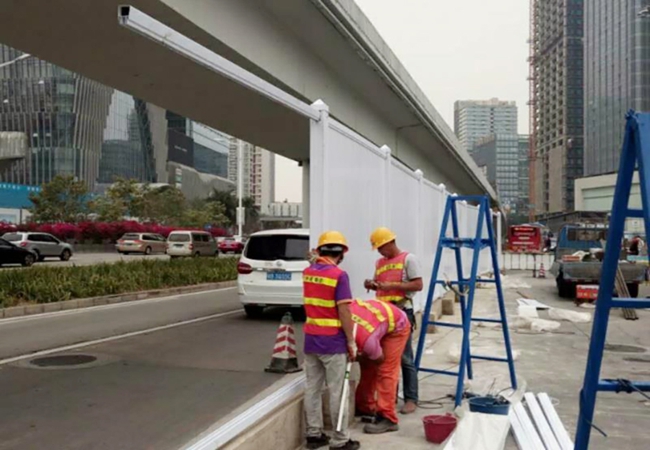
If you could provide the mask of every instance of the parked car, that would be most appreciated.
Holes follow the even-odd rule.
[[[4,239],[0,239],[0,266],[4,264],[20,264],[26,267],[33,265],[36,259],[36,255],[27,249],[17,246],[10,242]]]
[[[262,231],[251,235],[245,247],[238,266],[238,290],[239,298],[244,307],[247,316],[253,318],[261,316],[266,306],[282,306],[303,307],[302,271],[309,265],[308,259],[309,247],[309,229],[283,229]]]
[[[6,233],[2,238],[16,245],[32,252],[38,261],[42,261],[46,258],[58,258],[63,261],[69,261],[73,254],[73,247],[69,244],[61,241],[51,234],[32,232],[17,232],[13,233]]]
[[[127,255],[131,253],[140,253],[146,255],[150,255],[154,253],[165,253],[167,249],[167,241],[162,235],[150,233],[127,233],[118,240],[116,245],[116,249],[118,253]]]
[[[172,258],[194,256],[194,257],[203,256],[214,256],[218,255],[218,251],[216,243],[214,239],[209,233],[200,231],[173,231],[169,236],[167,240],[167,252]]]
[[[225,237],[219,244],[219,251],[222,253],[234,253],[238,254],[242,253],[244,248],[244,244],[233,237]]]

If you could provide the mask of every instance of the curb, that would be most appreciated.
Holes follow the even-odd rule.
[[[236,280],[222,282],[210,283],[188,286],[137,292],[81,299],[77,299],[58,302],[39,304],[30,304],[5,308],[0,308],[0,319],[17,317],[68,310],[79,309],[97,306],[138,301],[147,299],[192,293],[232,287],[236,287]]]

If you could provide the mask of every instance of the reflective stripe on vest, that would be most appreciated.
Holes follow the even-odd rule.
[[[308,283],[318,284],[330,287],[336,287],[337,283],[337,279],[328,277],[320,276],[315,276],[305,275],[303,278],[303,282]]]
[[[372,312],[380,323],[382,323],[388,320],[388,333],[392,333],[395,329],[395,320],[394,313],[389,305],[383,302],[379,302],[376,304],[385,310],[386,316],[377,308],[373,306],[372,301],[359,301],[358,304]],[[388,318],[387,320],[386,315]]]
[[[357,331],[356,342],[358,347],[362,352],[367,341],[382,323],[387,323],[386,334],[394,332],[396,326],[395,321],[395,313],[392,308],[397,308],[385,302],[377,300],[354,300],[351,305],[351,317],[353,321],[359,325]]]
[[[338,282],[338,278],[344,272],[335,265],[321,264],[322,268],[317,269],[311,266],[304,270],[303,275],[303,293],[305,310],[307,317],[304,327],[304,332],[311,335],[332,336],[338,334],[342,327],[336,306],[336,289]]]
[[[305,298],[304,300],[304,304],[307,305],[318,306],[328,308],[335,308],[336,306],[336,301],[334,300],[329,300],[317,298]]]
[[[375,281],[380,282],[402,283],[404,276],[405,264],[408,253],[404,252],[391,259],[383,258],[378,261],[376,265],[375,277]],[[377,299],[389,302],[400,302],[406,298],[406,294],[404,291],[397,289],[388,289],[386,290],[377,290]]]
[[[342,325],[340,320],[336,319],[324,319],[314,318],[308,317],[306,320],[306,324],[319,326],[320,327],[330,327],[341,328]],[[313,334],[315,333],[310,333]]]

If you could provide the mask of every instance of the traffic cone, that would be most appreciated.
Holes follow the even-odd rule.
[[[287,312],[283,317],[278,330],[272,357],[270,365],[265,370],[266,372],[277,373],[293,373],[303,370],[298,365],[295,336],[293,326],[294,322],[291,313]]]
[[[545,270],[544,265],[545,264],[541,263],[540,268],[538,274],[538,278],[546,278]]]

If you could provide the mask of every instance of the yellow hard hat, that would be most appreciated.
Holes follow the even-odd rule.
[[[318,248],[328,245],[338,245],[343,247],[345,252],[348,250],[348,246],[347,241],[344,235],[337,231],[326,231],[319,237]]]
[[[380,227],[375,230],[371,235],[370,240],[373,250],[376,250],[381,247],[395,240],[397,236],[394,232],[389,229],[385,227]]]

